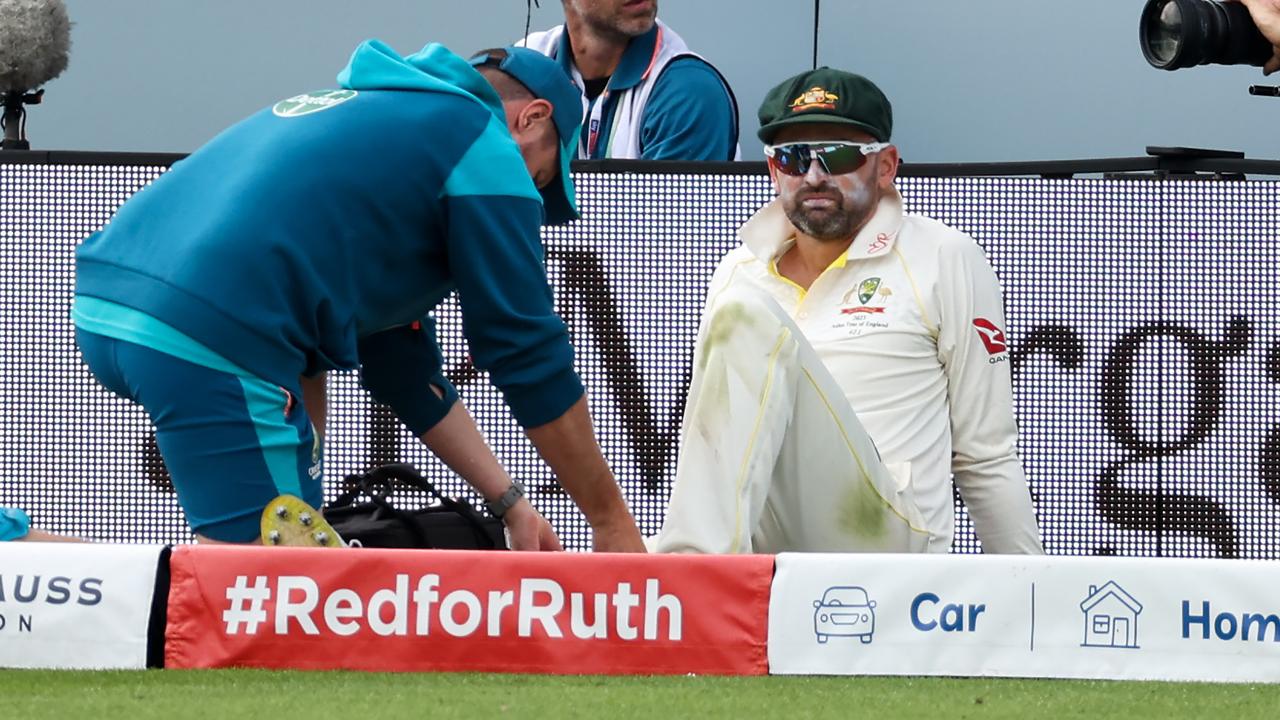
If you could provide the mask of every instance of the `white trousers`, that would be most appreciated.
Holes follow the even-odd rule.
[[[683,421],[676,476],[661,534],[650,540],[650,549],[660,552],[742,553],[811,552],[924,552],[931,536],[911,496],[908,470],[896,473],[886,466],[835,380],[797,326],[772,297],[750,286],[731,285],[714,298],[704,317],[694,361],[695,365]]]

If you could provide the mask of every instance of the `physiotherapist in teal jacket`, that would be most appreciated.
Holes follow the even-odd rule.
[[[229,128],[125,203],[106,228],[85,240],[76,254],[76,292],[72,314],[83,358],[104,387],[145,407],[189,523],[201,541],[258,543],[260,514],[273,497],[286,492],[321,505],[325,372],[359,367],[362,384],[436,454],[499,508],[516,549],[559,549],[554,532],[495,459],[447,378],[428,312],[456,289],[472,358],[503,394],[514,416],[592,526],[596,551],[644,551],[639,532],[597,443],[566,328],[555,312],[543,262],[540,225],[577,218],[568,164],[581,124],[581,95],[555,63],[529,50],[508,47],[465,60],[436,43],[404,58],[376,40],[359,45],[334,89],[286,99]]]

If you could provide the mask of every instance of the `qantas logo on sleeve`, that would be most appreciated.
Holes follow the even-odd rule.
[[[973,323],[988,353],[992,356],[1009,351],[1004,332],[992,322],[984,318],[974,318]]]

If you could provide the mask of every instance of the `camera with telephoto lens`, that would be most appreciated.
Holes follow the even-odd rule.
[[[1154,67],[1171,70],[1209,64],[1262,66],[1273,56],[1273,46],[1258,29],[1246,7],[1242,3],[1210,0],[1148,0],[1142,12],[1140,23],[1140,43],[1145,58]]]

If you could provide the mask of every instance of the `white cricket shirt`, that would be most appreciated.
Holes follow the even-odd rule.
[[[1000,285],[983,253],[971,237],[930,218],[904,214],[901,196],[893,189],[881,201],[874,216],[856,236],[847,253],[819,276],[807,292],[777,274],[775,261],[793,243],[795,232],[778,199],[763,208],[740,229],[742,245],[725,256],[712,278],[708,298],[732,283],[751,282],[768,292],[789,313],[842,388],[850,404],[887,463],[909,471],[915,500],[934,537],[929,550],[947,552],[954,532],[951,477],[961,492],[986,552],[1043,553],[1023,469],[1016,451],[1017,430],[1012,409],[1011,374]]]

